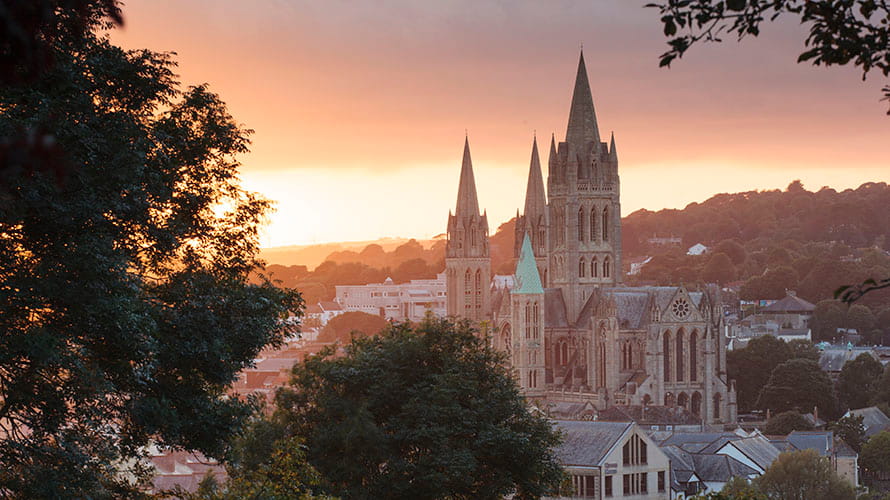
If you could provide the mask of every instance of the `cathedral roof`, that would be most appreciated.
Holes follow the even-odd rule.
[[[467,137],[465,143],[459,185],[455,217],[470,217],[479,215],[479,206],[472,165],[469,146]]]
[[[514,282],[513,294],[544,294],[543,288],[529,237],[526,232],[523,240],[519,260],[517,264]]]
[[[531,156],[524,210],[523,216],[536,218],[544,213],[546,208],[546,198],[541,167],[536,140],[535,137]]]
[[[568,328],[568,323],[565,304],[561,289],[557,288],[549,288],[545,290],[545,328]]]
[[[583,53],[580,56],[577,74],[573,94],[566,136],[566,142],[574,146],[578,152],[586,150],[586,145],[592,142],[596,145],[600,145],[600,137],[590,88]]]

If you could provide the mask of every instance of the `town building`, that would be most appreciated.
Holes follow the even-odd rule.
[[[516,224],[516,270],[512,289],[492,287],[487,214],[479,208],[468,139],[464,145],[456,209],[448,216],[446,256],[447,314],[485,324],[483,330],[492,334],[495,346],[507,353],[526,397],[548,403],[589,403],[599,411],[615,406],[661,406],[683,409],[708,426],[736,421],[735,391],[726,375],[726,348],[720,291],[716,285],[694,290],[683,286],[629,287],[623,285],[619,163],[614,133],[608,143],[601,140],[583,54],[578,65],[565,140],[558,143],[551,137],[546,192],[536,138],[533,142],[524,209]]]
[[[382,283],[362,285],[337,285],[335,301],[346,311],[359,311],[399,321],[418,321],[424,318],[428,311],[437,316],[444,316],[446,312],[446,288],[445,273],[439,273],[435,279],[415,279],[407,283],[397,284],[389,277]]]
[[[666,500],[670,498],[670,460],[648,436],[634,422],[555,421],[555,425],[563,437],[563,442],[555,449],[555,455],[571,480],[571,495],[558,498],[586,499],[603,499],[614,498]]]

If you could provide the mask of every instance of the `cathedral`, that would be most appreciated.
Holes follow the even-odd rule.
[[[645,408],[657,406],[692,416],[707,425],[736,422],[735,391],[726,377],[726,348],[719,288],[713,285],[693,290],[680,285],[631,287],[623,285],[618,157],[614,133],[608,143],[602,142],[582,52],[579,62],[564,141],[550,140],[546,192],[536,139],[533,143],[524,208],[516,223],[516,268],[512,288],[492,287],[488,221],[478,202],[468,139],[465,143],[455,212],[448,217],[446,254],[447,314],[485,324],[496,347],[506,352],[525,396],[544,404],[581,403],[602,412],[615,406]]]

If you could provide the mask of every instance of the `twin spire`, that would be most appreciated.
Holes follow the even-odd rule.
[[[479,216],[479,206],[473,171],[468,139],[469,138],[465,138],[465,143],[459,185],[457,204],[455,214],[456,217],[466,217]]]
[[[533,140],[533,146],[528,177],[525,203],[523,215],[527,217],[535,217],[544,214],[546,209],[546,198],[542,173],[536,139]]]

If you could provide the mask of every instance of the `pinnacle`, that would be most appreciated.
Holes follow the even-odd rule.
[[[544,213],[546,205],[546,198],[537,144],[535,138],[533,142],[527,186],[526,196],[523,216],[531,217],[531,220],[535,220]]]

